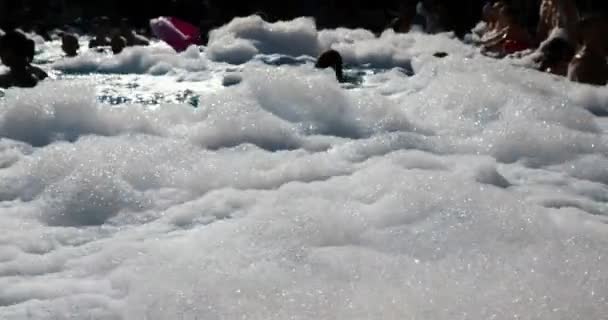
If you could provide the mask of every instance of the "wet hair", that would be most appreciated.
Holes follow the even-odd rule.
[[[343,80],[343,71],[342,73],[343,63],[342,56],[335,50],[328,50],[320,55],[315,66],[317,68],[325,69],[331,67],[335,72],[338,80]]]
[[[66,32],[61,35],[62,41],[62,48],[68,55],[72,54],[76,54],[79,48],[79,44],[78,39],[74,34],[68,33]],[[65,45],[70,46],[67,48],[72,48],[76,51],[72,52],[67,52],[65,49]]]
[[[127,45],[127,41],[124,37],[120,36],[114,36],[111,40],[111,48],[114,54],[118,54],[122,52]]]
[[[18,30],[11,30],[4,35],[0,39],[0,51],[8,50],[12,50],[16,56],[23,57],[25,58],[25,62],[28,63],[32,62],[35,54],[35,45],[34,41],[28,38],[22,31]]]
[[[565,39],[561,38],[552,38],[548,43],[544,44],[540,50],[542,53],[542,57],[540,67],[541,70],[544,70],[561,62],[570,61],[575,54],[575,49],[573,45]]]

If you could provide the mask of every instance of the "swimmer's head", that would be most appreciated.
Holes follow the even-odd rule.
[[[572,58],[575,54],[575,49],[573,45],[566,40],[562,38],[557,37],[550,40],[546,43],[540,48],[540,52],[542,53],[541,64],[540,68],[543,70],[554,67],[562,63],[568,63]]]
[[[328,50],[320,55],[315,66],[316,68],[320,68],[325,69],[331,67],[335,71],[337,79],[341,81],[343,78],[343,74],[342,70],[343,66],[343,61],[340,53],[334,50]]]
[[[64,33],[62,36],[62,49],[66,54],[67,56],[72,57],[76,56],[78,54],[79,46],[78,38],[74,35],[69,33]]]
[[[0,38],[0,58],[4,64],[10,68],[15,68],[24,67],[32,62],[35,52],[35,45],[34,41],[28,38],[23,32],[17,30],[13,30],[8,32]]]
[[[111,47],[112,51],[114,54],[118,54],[122,52],[123,50],[127,45],[127,41],[124,37],[117,35],[111,38]]]

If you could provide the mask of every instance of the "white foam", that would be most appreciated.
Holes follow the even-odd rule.
[[[311,19],[269,24],[251,16],[236,20],[211,35],[213,40],[203,54],[195,47],[179,55],[159,44],[146,48],[132,48],[117,56],[90,53],[55,63],[53,68],[78,75],[58,75],[33,89],[7,89],[0,100],[0,317],[4,319],[287,319],[411,319],[600,319],[608,313],[608,279],[604,261],[608,255],[607,122],[587,111],[606,107],[605,88],[591,88],[518,66],[515,61],[487,59],[449,35],[397,34],[386,32],[376,39],[365,30],[316,30]],[[332,71],[314,69],[309,58],[298,57],[331,47],[341,49],[348,63],[369,64],[359,86],[338,84]],[[105,104],[100,82],[134,94],[173,95],[186,88],[199,100],[196,108],[183,104]],[[42,54],[55,55],[59,43],[51,42]],[[400,67],[403,63],[409,63],[415,74],[407,77]],[[243,63],[236,68],[213,60],[227,61]],[[432,56],[439,50],[449,54],[443,60]],[[78,73],[109,73],[105,76]]]
[[[133,47],[127,48],[118,55],[114,56],[106,54],[89,51],[73,58],[67,58],[54,63],[53,68],[66,73],[74,73],[78,74],[87,73],[106,73],[127,74],[131,73],[138,74],[165,75],[177,69],[193,72],[206,70],[207,65],[205,59],[200,56],[198,48],[193,46],[182,53],[177,53],[165,45],[161,44],[157,44],[149,47]]]
[[[301,18],[288,22],[267,23],[258,16],[252,16],[244,18],[237,18],[228,24],[209,33],[208,55],[213,60],[240,63],[250,60],[256,53],[278,53],[296,56],[307,54],[314,56],[318,55],[317,32],[314,21],[309,18]]]
[[[373,33],[366,30],[351,30],[342,28],[318,31],[313,20],[309,18],[301,18],[288,22],[267,23],[257,16],[243,18],[238,18],[226,25],[210,32],[207,55],[211,60],[239,64],[245,63],[258,54],[282,54],[296,57],[303,55],[316,57],[324,51],[332,48],[338,50],[343,56],[345,62],[350,64],[367,65],[375,68],[410,67],[410,61],[413,54],[417,55],[423,52],[426,54],[456,48],[461,49],[465,47],[455,41],[446,41],[444,36],[433,37],[423,36],[424,43],[417,44],[422,39],[420,33],[398,34],[388,30],[377,39]]]

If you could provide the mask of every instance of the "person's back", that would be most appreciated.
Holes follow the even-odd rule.
[[[29,39],[20,31],[13,30],[5,34],[0,40],[0,59],[6,66],[10,68],[10,72],[0,76],[0,87],[5,88],[14,87],[35,87],[39,81],[45,79],[48,75],[41,69],[31,65],[35,51],[35,45],[33,41]]]
[[[604,16],[596,16],[583,19],[580,24],[581,36],[581,44],[577,53],[570,63],[568,70],[568,78],[572,81],[595,85],[605,85],[608,81],[608,65],[606,58],[608,51],[607,45],[603,38],[608,30],[608,23]]]

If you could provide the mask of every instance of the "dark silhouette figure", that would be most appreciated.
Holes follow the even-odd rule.
[[[328,50],[320,55],[315,66],[317,68],[325,69],[331,67],[335,71],[337,79],[340,81],[344,81],[343,74],[343,62],[342,57],[338,51],[332,50]]]
[[[541,56],[539,60],[539,70],[545,72],[563,76],[566,76],[568,72],[568,67],[569,63],[575,54],[575,47],[569,42],[562,38],[553,38],[540,48]]]
[[[112,51],[115,55],[121,53],[127,45],[127,40],[123,37],[119,35],[115,35],[111,40],[111,49]]]
[[[74,57],[78,55],[78,53],[80,46],[78,40],[78,39],[75,35],[68,33],[64,33],[62,36],[62,49],[66,55],[66,56],[70,57]]]
[[[39,81],[45,79],[48,75],[44,71],[37,67],[31,65],[35,52],[35,44],[33,40],[27,38],[25,34],[21,31],[13,30],[5,34],[0,40],[0,58],[5,65],[10,68],[9,72],[0,76],[0,87],[4,88],[15,87],[33,87],[37,85]]]

